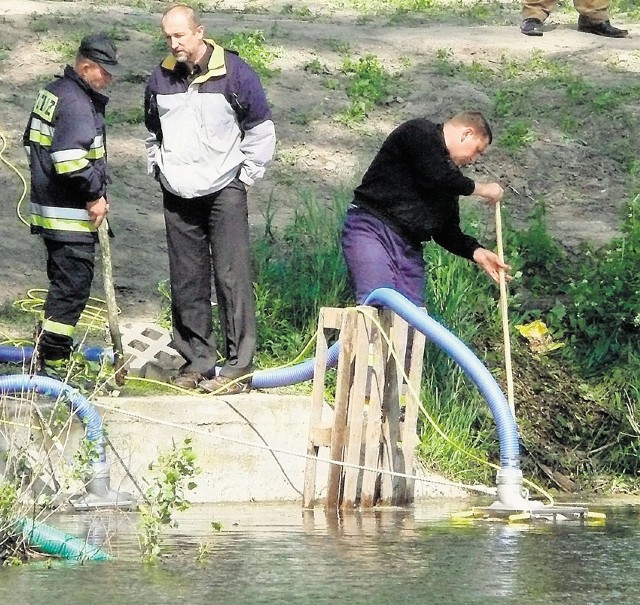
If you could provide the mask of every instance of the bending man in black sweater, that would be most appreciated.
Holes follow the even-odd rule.
[[[508,271],[509,267],[494,253],[482,247],[476,239],[463,233],[460,228],[459,195],[475,195],[484,198],[488,204],[495,204],[502,198],[504,191],[498,183],[477,183],[462,174],[460,167],[472,163],[492,142],[492,131],[480,112],[459,113],[444,124],[437,124],[423,118],[409,120],[398,127],[386,139],[354,193],[354,200],[347,213],[342,233],[342,246],[358,304],[362,304],[370,292],[379,287],[393,288],[419,306],[424,306],[425,272],[422,244],[432,239],[450,252],[475,262],[497,282],[500,270]]]

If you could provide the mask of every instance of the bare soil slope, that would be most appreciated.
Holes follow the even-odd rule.
[[[261,30],[269,46],[279,49],[273,67],[279,71],[264,82],[272,105],[279,139],[277,156],[266,176],[250,193],[250,221],[257,231],[263,227],[266,213],[273,212],[275,226],[285,223],[299,201],[299,190],[311,191],[321,202],[355,185],[385,135],[400,121],[420,114],[442,121],[463,107],[492,111],[492,100],[485,92],[463,80],[445,79],[432,66],[442,48],[458,61],[492,66],[506,56],[525,60],[536,47],[546,56],[563,56],[594,79],[604,73],[614,83],[638,77],[640,70],[640,26],[629,23],[632,38],[613,41],[577,33],[573,17],[557,16],[554,29],[538,40],[519,34],[517,8],[505,7],[504,25],[478,25],[443,14],[437,23],[418,18],[391,20],[384,16],[364,18],[351,8],[340,8],[339,3],[221,2],[216,2],[216,12],[203,15],[210,37]],[[156,285],[168,275],[160,195],[154,181],[146,175],[143,142],[147,132],[139,121],[146,75],[164,54],[158,33],[159,13],[100,2],[38,2],[14,0],[0,3],[0,131],[8,140],[4,158],[28,176],[21,145],[22,132],[38,88],[64,67],[64,42],[92,30],[116,31],[128,73],[111,87],[109,109],[116,123],[109,130],[109,152],[115,180],[111,191],[114,265],[119,301],[127,318],[154,318],[161,300]],[[570,248],[586,240],[600,245],[614,236],[620,223],[619,209],[628,192],[628,175],[615,157],[601,153],[600,142],[627,136],[612,122],[608,131],[586,132],[582,140],[567,140],[552,132],[539,132],[535,142],[515,158],[495,146],[468,174],[482,178],[496,174],[525,195],[510,195],[506,202],[516,220],[525,221],[535,198],[546,197],[552,231]],[[23,297],[29,288],[46,286],[43,247],[16,215],[16,205],[23,191],[20,179],[6,164],[0,164],[0,248],[1,303]],[[404,91],[372,111],[365,123],[351,128],[334,119],[349,103],[344,84],[331,89],[326,80],[341,80],[340,66],[345,47],[353,57],[375,54],[391,73],[402,73]],[[304,67],[316,59],[325,73],[313,73]],[[492,211],[481,211],[491,232]],[[540,90],[540,104],[555,91]],[[25,201],[18,211],[26,218],[29,208]],[[619,70],[605,69],[614,60]],[[640,114],[637,98],[630,102]],[[96,279],[96,293],[100,292],[100,279]]]

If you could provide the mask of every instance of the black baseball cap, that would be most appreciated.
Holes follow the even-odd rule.
[[[122,67],[118,61],[118,54],[116,45],[106,33],[98,33],[86,36],[81,40],[79,52],[82,56],[98,64],[110,74],[113,76],[122,73]]]

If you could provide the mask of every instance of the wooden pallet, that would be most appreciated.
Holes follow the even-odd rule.
[[[406,386],[408,382],[419,395],[425,337],[388,309],[380,311],[372,307],[361,306],[353,308],[321,308],[316,351],[308,450],[302,507],[309,508],[314,505],[317,461],[320,448],[329,448],[329,459],[344,462],[347,466],[330,464],[325,508],[349,510],[358,507],[366,508],[376,505],[403,505],[413,501],[414,481],[380,472],[387,471],[413,474],[417,434],[418,402]],[[340,345],[340,353],[337,370],[333,427],[321,424],[327,374],[327,351],[338,335]],[[388,334],[391,347],[383,335]],[[360,465],[374,470],[361,470]]]

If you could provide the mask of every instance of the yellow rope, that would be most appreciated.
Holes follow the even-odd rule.
[[[16,212],[20,221],[27,226],[29,226],[29,222],[24,219],[20,213],[20,208],[24,200],[25,200],[28,189],[27,183],[18,168],[4,157],[4,152],[7,146],[7,142],[4,135],[0,130],[0,139],[2,143],[2,146],[0,150],[0,160],[10,169],[17,174],[22,184],[23,190],[16,207]]]
[[[398,354],[394,347],[390,337],[383,329],[378,319],[363,307],[356,307],[359,312],[370,319],[378,329],[383,338],[386,342],[395,361],[398,369],[409,390],[411,395],[417,402],[420,410],[437,434],[455,449],[476,462],[486,465],[496,470],[500,470],[499,466],[470,452],[457,443],[444,432],[432,416],[428,413],[421,400],[419,395],[409,380],[404,368],[404,363],[400,362]],[[536,490],[553,504],[555,499],[545,490],[541,487],[527,479],[523,479],[524,483]]]
[[[94,297],[90,297],[89,301],[82,313],[77,326],[93,329],[102,329],[106,322],[106,302],[102,299]],[[27,293],[27,298],[18,300],[13,303],[14,307],[22,311],[37,314],[41,314],[46,296],[47,290],[40,288],[32,288]]]

